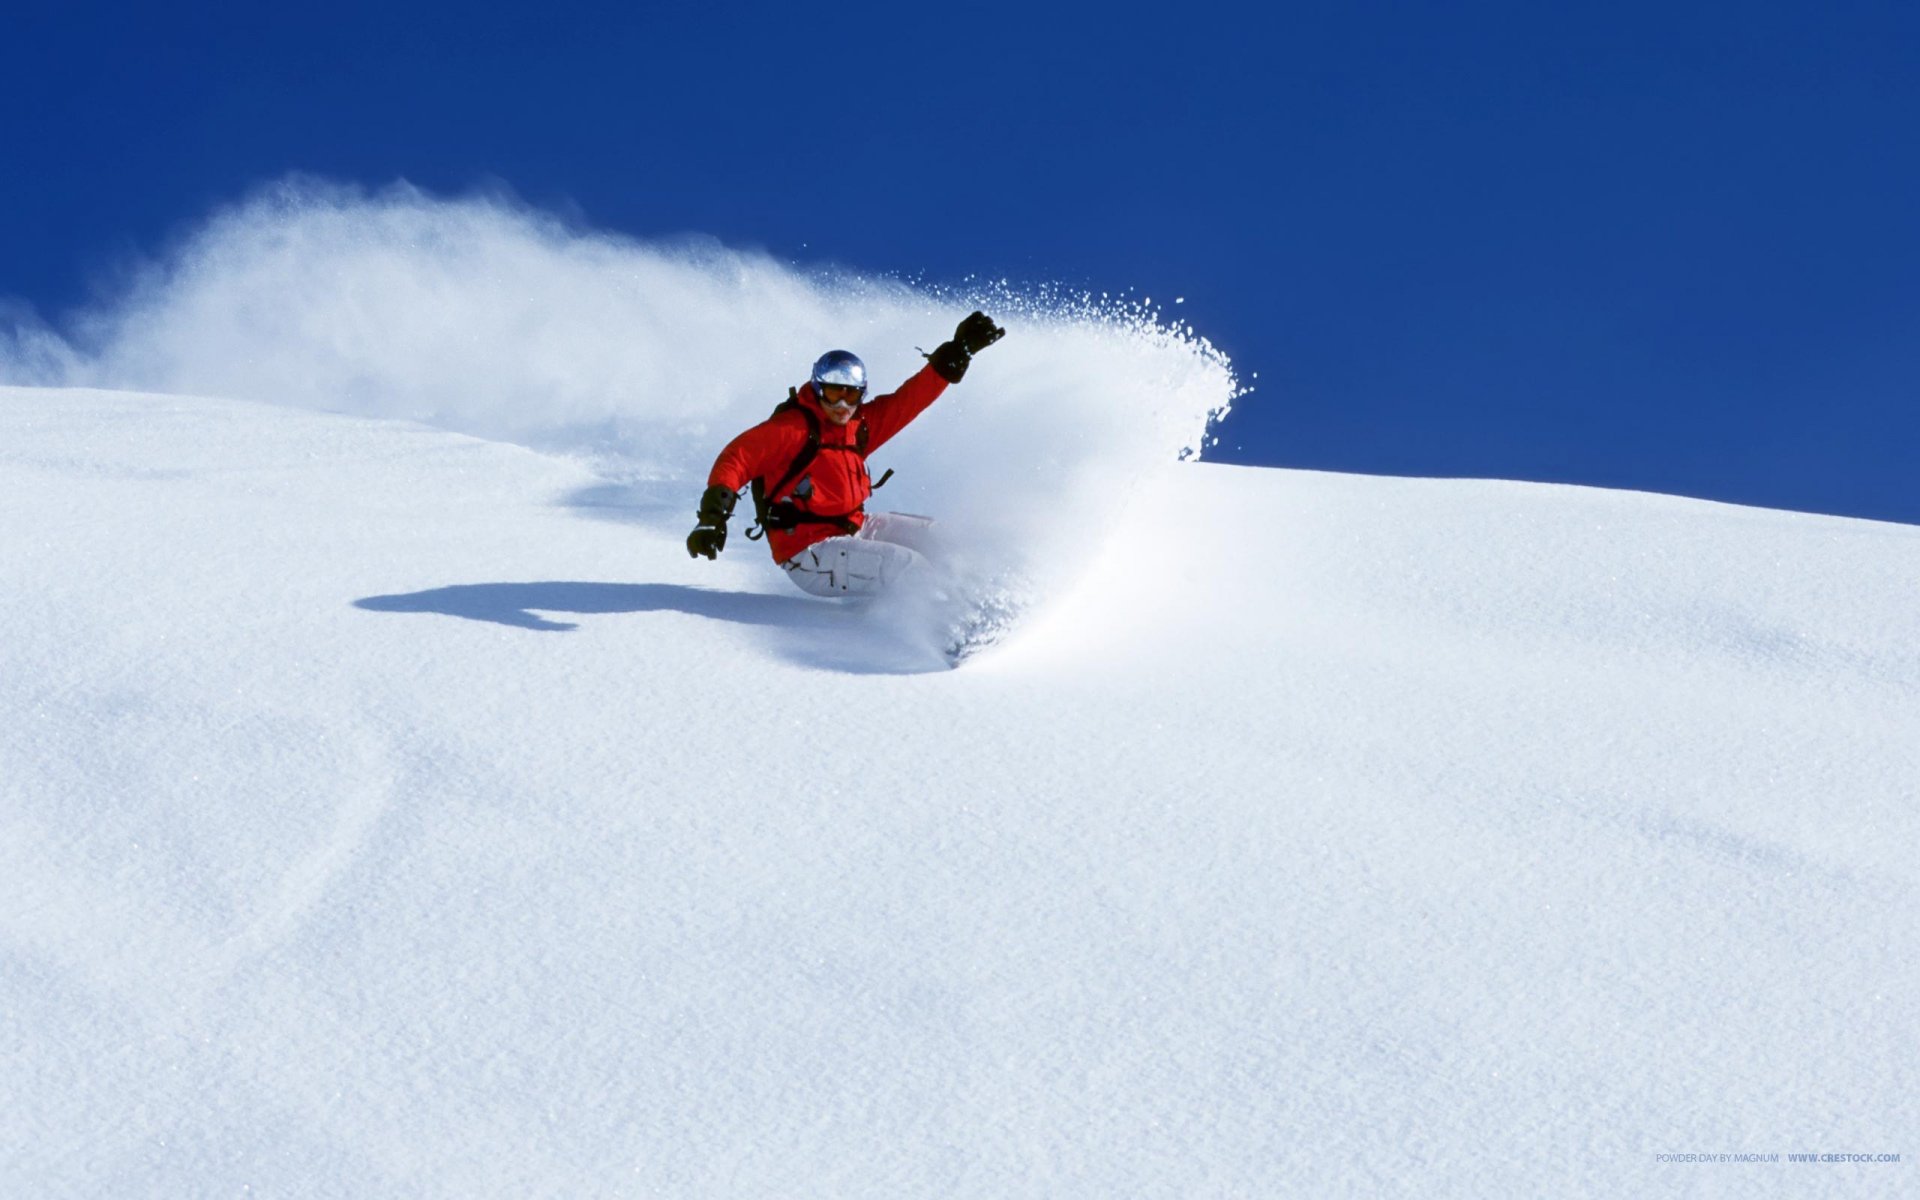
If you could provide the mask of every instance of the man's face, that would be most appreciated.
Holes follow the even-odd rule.
[[[822,407],[828,418],[838,425],[846,425],[860,404],[860,389],[854,387],[834,384],[822,384],[820,398]]]

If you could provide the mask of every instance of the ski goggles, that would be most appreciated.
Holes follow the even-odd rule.
[[[823,384],[820,389],[820,399],[823,404],[839,407],[852,407],[859,404],[864,389],[849,385]]]

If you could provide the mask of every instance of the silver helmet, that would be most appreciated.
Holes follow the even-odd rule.
[[[863,363],[856,355],[844,350],[832,350],[821,356],[813,366],[811,381],[817,394],[823,385],[837,385],[857,388],[863,400],[867,389],[867,374]]]

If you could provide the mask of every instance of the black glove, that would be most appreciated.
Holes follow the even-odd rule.
[[[961,345],[969,355],[975,354],[997,341],[1005,335],[1005,329],[997,326],[984,312],[975,311],[958,324],[953,340]]]
[[[710,560],[716,559],[717,554],[724,549],[727,533],[725,526],[699,526],[688,535],[686,542],[690,557],[703,555]]]
[[[957,384],[962,380],[970,363],[972,354],[992,344],[1005,334],[1004,328],[998,327],[984,313],[976,311],[960,322],[956,329],[954,339],[942,344],[926,357],[938,374],[950,384]]]
[[[940,345],[932,352],[927,355],[930,365],[948,384],[957,384],[962,380],[970,363],[970,355],[959,343],[950,341]]]
[[[713,561],[724,547],[727,533],[726,526],[737,501],[737,494],[724,486],[714,484],[703,493],[697,515],[699,526],[689,534],[686,542],[690,557],[704,555]]]
[[[721,485],[713,485],[704,490],[696,516],[700,524],[724,527],[733,513],[737,500],[737,493]]]

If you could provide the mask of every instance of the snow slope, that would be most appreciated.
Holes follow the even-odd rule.
[[[0,388],[0,1031],[0,1193],[24,1196],[1400,1196],[1891,1195],[1915,1188],[1915,793],[1920,790],[1920,530],[1647,496],[1507,483],[1365,479],[1172,463],[1143,472],[1011,638],[954,671],[910,615],[824,606],[791,591],[753,545],[696,563],[680,547],[695,486],[397,421],[171,395]],[[1900,1164],[1676,1164],[1665,1153],[1904,1152]]]

